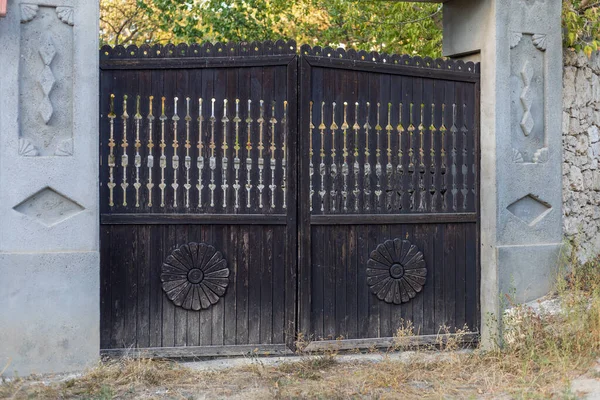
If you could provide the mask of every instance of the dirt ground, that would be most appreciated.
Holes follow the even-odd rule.
[[[464,399],[557,398],[583,398],[586,392],[594,395],[600,383],[592,373],[576,368],[571,376],[561,376],[548,370],[531,371],[525,376],[516,370],[511,373],[512,364],[502,366],[502,360],[482,356],[476,351],[451,351],[435,352],[420,351],[400,353],[381,353],[361,356],[329,355],[297,357],[293,360],[272,362],[258,357],[247,359],[245,365],[228,367],[227,363],[203,365],[203,363],[183,364],[171,361],[123,360],[104,363],[79,375],[39,376],[26,379],[6,380],[0,386],[0,399],[258,399],[312,398],[317,399]],[[579,392],[571,390],[571,379],[586,379],[579,383]]]

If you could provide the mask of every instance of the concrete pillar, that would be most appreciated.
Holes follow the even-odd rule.
[[[548,293],[559,261],[562,241],[562,142],[561,135],[562,75],[561,0],[451,0],[444,4],[444,56],[478,59],[481,63],[481,301],[483,341],[490,343],[496,332],[504,294],[516,293],[516,302],[528,301]]]
[[[10,0],[6,16],[0,20],[0,216],[0,371],[7,367],[4,375],[39,373],[78,370],[95,362],[99,354],[98,128],[98,0]]]

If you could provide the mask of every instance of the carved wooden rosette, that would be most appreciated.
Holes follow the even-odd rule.
[[[371,291],[379,299],[392,304],[399,304],[408,302],[421,291],[426,281],[427,270],[423,254],[417,247],[407,240],[396,239],[388,240],[378,246],[371,254],[367,264],[367,283]]]
[[[188,310],[196,310],[206,309],[215,304],[225,295],[229,280],[230,271],[227,266],[227,262],[219,251],[212,246],[204,243],[196,243],[192,242],[183,245],[173,251],[162,265],[161,274],[162,287],[170,300],[176,305]]]

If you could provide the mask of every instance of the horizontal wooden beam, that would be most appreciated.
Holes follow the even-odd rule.
[[[199,225],[203,224],[226,225],[285,225],[287,216],[284,214],[272,214],[268,215],[250,214],[174,214],[131,213],[127,214],[101,214],[100,223],[107,225],[137,225],[141,224],[156,225],[171,225],[175,224],[188,225]]]
[[[261,355],[290,355],[294,353],[284,344],[275,344],[271,345],[234,345],[212,346],[193,346],[171,347],[149,348],[130,348],[108,349],[101,349],[99,353],[103,356],[118,358],[119,357],[142,358],[164,358],[183,359],[205,357],[234,356]]]
[[[297,55],[274,55],[272,56],[240,57],[211,57],[199,58],[191,57],[169,58],[132,58],[100,60],[100,70],[112,70],[151,69],[155,70],[168,69],[188,69],[211,68],[233,68],[263,66],[276,66],[280,65],[287,66]]]
[[[415,347],[434,346],[448,343],[451,339],[462,345],[469,346],[475,345],[479,339],[479,334],[475,333],[467,333],[465,334],[452,334],[409,336],[400,338],[388,337],[381,338],[359,339],[327,340],[310,342],[302,351],[307,352],[338,351],[365,350],[374,348],[381,349],[388,349],[393,348],[404,349],[408,347]]]
[[[142,213],[126,213],[121,214],[101,214],[100,221],[102,225],[137,225],[141,224],[158,225],[171,225],[175,224],[192,225],[212,224],[217,225],[285,225],[287,222],[285,214],[269,214],[265,215],[255,214],[164,214]],[[371,225],[424,224],[463,223],[474,223],[478,221],[478,213],[425,213],[421,214],[367,214],[355,215],[351,214],[337,215],[311,215],[311,225]]]
[[[383,73],[395,75],[412,76],[417,77],[434,79],[476,83],[481,79],[477,72],[472,73],[461,71],[449,71],[440,69],[381,63],[377,63],[369,61],[341,59],[317,56],[304,55],[302,56],[312,67],[331,68],[376,73]]]
[[[367,225],[398,224],[428,224],[451,223],[473,223],[478,221],[478,213],[426,213],[418,214],[371,214],[353,215],[349,214],[343,215],[311,215],[311,225]]]

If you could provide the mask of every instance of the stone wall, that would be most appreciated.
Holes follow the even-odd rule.
[[[598,161],[600,156],[600,54],[595,54],[589,59],[583,53],[577,54],[572,51],[565,51],[564,57],[563,134],[563,194],[564,232],[567,239],[575,242],[579,247],[578,254],[579,260],[583,262],[600,253],[600,170]]]

